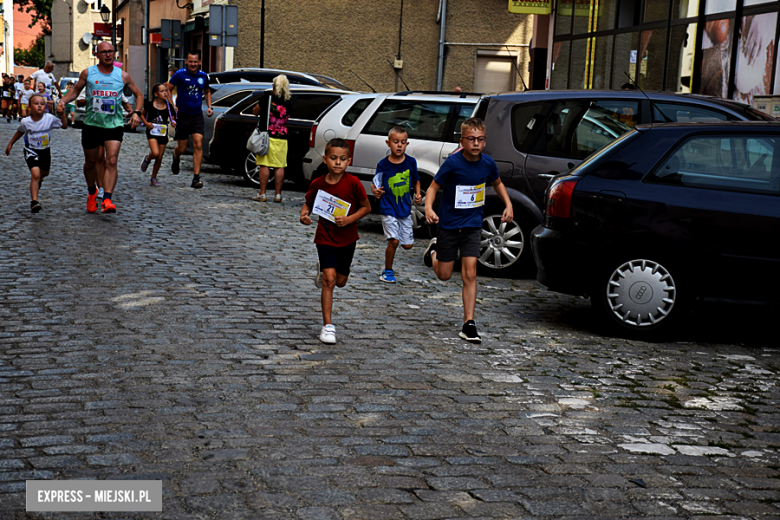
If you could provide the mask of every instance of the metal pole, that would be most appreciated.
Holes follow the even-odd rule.
[[[262,0],[261,5],[261,23],[260,40],[261,38],[260,45],[260,68],[264,68],[264,47],[265,25],[265,0]]]
[[[226,69],[226,65],[225,61],[226,57],[226,23],[227,9],[223,5],[222,10],[223,13],[222,18],[222,71],[224,72]]]
[[[447,5],[447,0],[441,0],[440,36],[439,47],[437,81],[437,90],[442,91],[444,58],[446,21]]]
[[[113,48],[116,50],[116,20],[117,0],[112,0],[112,34],[111,38]],[[116,54],[115,59],[116,61]]]
[[[149,33],[150,15],[150,0],[145,0],[145,15],[144,13],[145,21],[144,23],[145,27],[145,66],[144,89],[145,94],[147,98],[151,98],[151,92],[149,92],[150,81],[149,60],[149,50],[150,48],[149,43],[150,37]]]

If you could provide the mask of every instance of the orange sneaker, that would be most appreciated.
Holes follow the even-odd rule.
[[[116,207],[112,202],[112,201],[107,199],[103,201],[102,206],[102,213],[115,213],[116,211]]]
[[[97,210],[97,189],[94,194],[90,195],[88,195],[87,206],[87,211],[90,213],[95,213]]]

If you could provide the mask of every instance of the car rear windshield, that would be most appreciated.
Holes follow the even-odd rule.
[[[589,156],[582,162],[569,172],[573,175],[583,175],[587,173],[617,152],[640,135],[640,131],[632,130],[607,144]]]

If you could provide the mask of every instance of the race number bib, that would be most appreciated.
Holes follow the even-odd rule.
[[[350,208],[351,204],[321,190],[318,190],[314,203],[312,213],[327,219],[335,223],[335,217],[340,216],[347,216]]]
[[[97,113],[108,114],[114,114],[116,111],[116,100],[112,99],[101,99],[93,98],[93,112]]]
[[[32,138],[33,144],[38,145],[34,148],[45,148],[49,146],[49,134],[42,134]]]
[[[456,186],[455,209],[468,209],[480,207],[484,205],[485,187],[485,183],[474,186]]]
[[[150,135],[155,136],[167,136],[167,125],[161,124],[153,124],[153,128],[150,131]]]
[[[8,98],[12,97],[12,95],[10,91],[3,91],[3,97]]]

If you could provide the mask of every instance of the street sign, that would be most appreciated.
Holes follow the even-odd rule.
[[[161,19],[161,39],[160,48],[170,48],[177,49],[181,48],[181,21],[176,19]]]
[[[112,25],[109,23],[93,23],[93,35],[101,37],[111,37],[112,33]],[[117,28],[117,38],[123,38],[123,25],[118,23]]]
[[[212,46],[221,46],[238,47],[238,6],[234,5],[214,4],[209,5],[209,44]]]

